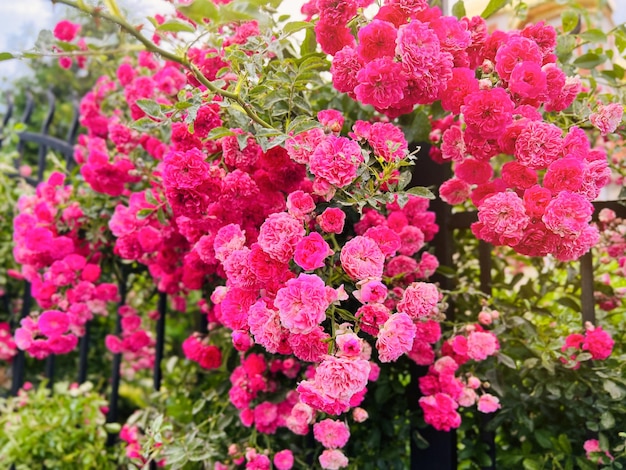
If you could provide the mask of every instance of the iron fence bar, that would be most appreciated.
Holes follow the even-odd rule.
[[[56,100],[54,95],[50,89],[46,93],[48,101],[48,112],[42,124],[40,135],[48,135],[50,127],[52,123],[56,109]],[[45,144],[40,144],[38,150],[38,158],[37,181],[39,184],[43,179],[48,148]]]
[[[581,306],[583,323],[588,322],[595,324],[596,319],[595,314],[594,285],[593,260],[591,251],[588,251],[580,260],[581,286]]]
[[[24,124],[28,124],[32,115],[34,108],[34,99],[32,93],[28,92],[26,94],[26,104],[20,122]],[[20,139],[17,144],[16,149],[18,154],[18,158],[14,161],[14,165],[17,170],[21,163],[22,156],[24,152],[25,148],[25,143]]]
[[[51,354],[46,358],[45,373],[45,377],[47,380],[47,388],[52,389],[54,383],[55,361],[55,354]]]
[[[6,111],[2,120],[1,128],[0,130],[4,131],[10,120],[13,114],[14,108],[14,102],[12,97],[10,93],[5,93],[6,103],[7,101],[7,107]],[[3,136],[0,135],[0,147],[2,146],[3,140]]]
[[[480,290],[491,297],[492,289],[492,252],[493,246],[483,240],[479,240],[479,244],[478,249],[479,253],[480,281]],[[495,414],[487,414],[481,413],[479,418],[480,424],[479,431],[480,441],[487,446],[487,453],[490,459],[490,464],[482,466],[483,470],[496,470],[496,457],[495,432],[487,429]]]
[[[157,309],[158,317],[156,331],[155,360],[153,374],[153,387],[155,391],[159,391],[161,387],[162,375],[162,371],[161,364],[163,359],[165,336],[165,327],[167,308],[167,294],[162,292],[159,293]],[[149,464],[150,470],[157,470],[157,461],[151,460]]]
[[[111,391],[109,403],[109,408],[106,419],[107,423],[117,422],[118,418],[119,386],[120,388],[122,354],[118,353],[113,356],[111,383]],[[120,299],[118,307],[124,306],[126,302],[127,286],[127,280],[126,269],[122,266],[121,278],[119,281],[119,291]],[[116,314],[115,335],[118,336],[121,332],[121,316],[118,308]],[[107,445],[111,446],[115,443],[117,436],[115,433],[109,433],[107,439]]]
[[[412,430],[410,467],[411,470],[452,470],[457,468],[457,436],[455,431],[446,432],[438,431],[431,426],[425,428]],[[441,265],[452,267],[453,245],[454,247],[451,207],[438,198],[431,202],[430,210],[435,211],[439,231],[430,244],[434,247],[435,255]],[[441,165],[434,162],[427,156],[429,149],[429,145],[421,145],[419,162],[414,168],[412,181],[410,186],[429,186],[433,185],[437,187],[451,177],[451,168],[449,164]],[[418,383],[419,377],[425,375],[427,368],[411,364],[411,383],[409,389],[414,395],[410,403],[413,410],[419,410],[418,400],[421,394]],[[434,274],[432,281],[437,283],[445,290],[452,288],[452,280],[444,276]],[[420,448],[417,439],[413,437],[413,433],[419,433],[430,445],[426,448]],[[447,319],[452,319],[454,312],[454,306],[450,303],[446,313]]]
[[[80,338],[79,353],[79,361],[77,382],[81,384],[85,382],[87,378],[88,366],[88,358],[90,335],[90,329],[89,322],[85,323],[85,328],[84,335]]]
[[[153,377],[153,385],[155,391],[159,391],[161,387],[162,375],[161,363],[163,359],[165,336],[165,330],[167,307],[167,293],[159,293],[157,312],[159,316],[157,321],[156,332],[155,359]]]
[[[24,383],[25,371],[25,350],[19,350],[12,364],[12,374],[11,395],[16,396],[18,392]],[[28,315],[31,309],[32,303],[31,286],[29,282],[24,282],[24,292],[22,300],[23,301],[20,316],[20,320]],[[15,329],[16,324],[14,324]]]

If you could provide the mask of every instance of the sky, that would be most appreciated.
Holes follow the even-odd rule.
[[[0,52],[18,52],[31,49],[35,43],[39,32],[43,29],[51,30],[58,21],[63,18],[63,14],[66,9],[64,5],[53,5],[51,0],[0,0]],[[118,0],[119,5],[132,13],[134,19],[139,20],[157,12],[172,8],[163,0]],[[28,68],[18,60],[0,61],[0,89],[6,89],[8,83],[14,79],[28,72]],[[294,15],[299,13],[300,5],[306,0],[285,0],[280,11]]]
[[[53,5],[51,0],[0,0],[0,52],[18,52],[32,48],[41,29],[52,29],[58,20],[62,18],[65,8],[61,5]],[[169,6],[162,0],[117,0],[121,5],[131,11],[135,19],[139,20],[150,14],[160,10],[161,5]],[[0,89],[5,88],[8,81],[12,80],[27,72],[27,68],[17,60],[0,62]],[[626,0],[615,0],[614,21],[618,24],[626,21]],[[305,0],[284,0],[281,10],[283,12],[298,15],[300,6]]]

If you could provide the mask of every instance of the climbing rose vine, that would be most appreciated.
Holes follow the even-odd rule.
[[[112,1],[104,11],[70,0],[58,1],[115,23],[147,48],[123,59],[112,75],[101,77],[80,103],[81,133],[74,153],[79,175],[71,181],[56,171],[30,196],[21,197],[14,225],[15,256],[40,308],[22,320],[14,338],[17,347],[38,358],[73,351],[91,318],[118,308],[120,331],[105,338],[109,352],[123,355],[127,377],[155,365],[155,341],[149,327],[156,314],[137,305],[113,306],[122,299],[109,266],[143,268],[158,291],[169,295],[176,310],[199,309],[209,326],[182,341],[182,354],[205,370],[229,368],[228,398],[242,426],[270,436],[282,428],[296,435],[310,434],[325,448],[317,460],[323,469],[347,467],[350,458],[344,452],[353,427],[369,418],[363,404],[370,386],[390,364],[408,361],[425,368],[416,398],[426,423],[446,432],[461,426],[460,408],[476,407],[480,413],[493,413],[502,406],[486,380],[467,370],[502,353],[497,331],[500,313],[478,305],[478,319],[443,333],[448,293],[430,279],[440,266],[429,245],[439,230],[427,189],[410,184],[418,148],[406,135],[431,137],[430,158],[439,163],[452,162],[454,176],[437,188],[439,198],[450,204],[476,207],[472,233],[480,239],[531,256],[552,255],[561,262],[578,259],[600,240],[600,231],[591,222],[594,201],[611,177],[604,148],[589,138],[589,126],[572,126],[565,113],[585,90],[580,77],[567,75],[556,57],[557,31],[542,22],[514,32],[488,31],[485,19],[448,17],[424,0],[389,0],[373,8],[370,1],[309,1],[303,8],[308,22],[280,25],[252,5],[278,2],[213,1],[173,2],[176,13],[152,17],[151,37],[128,23]],[[295,464],[292,451],[251,445],[243,450],[234,443],[215,469],[246,462],[246,468],[270,468],[289,469]],[[584,333],[568,336],[561,350],[573,364],[584,351],[597,361],[609,358],[614,342],[603,328],[589,326]],[[618,103],[598,104],[588,121],[604,136],[615,132],[624,111]],[[83,50],[79,26],[64,20],[53,31],[63,50]],[[138,428],[127,424],[121,434],[130,457],[144,463]],[[411,128],[404,118],[417,112],[427,116],[431,132]],[[307,32],[301,58],[295,54],[292,33]]]

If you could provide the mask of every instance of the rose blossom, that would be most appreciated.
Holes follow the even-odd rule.
[[[497,411],[501,406],[498,398],[490,394],[484,394],[479,397],[477,407],[480,412],[487,413],[491,413]]]
[[[499,349],[499,345],[496,336],[489,332],[472,331],[469,335],[467,341],[467,353],[470,358],[479,361],[483,360],[492,355]]]
[[[590,115],[590,120],[593,125],[601,131],[601,135],[605,136],[614,132],[622,120],[623,112],[623,105],[619,103],[613,103],[606,105],[599,105],[597,112]]]
[[[297,265],[308,271],[323,267],[325,264],[325,259],[334,253],[333,252],[328,244],[318,232],[313,232],[299,241],[295,248],[294,259]]]
[[[401,312],[390,316],[389,318],[379,330],[376,346],[379,353],[379,358],[381,362],[391,362],[396,360],[403,354],[411,350],[416,332],[416,328],[408,314]]]
[[[328,135],[315,149],[310,159],[310,170],[313,175],[324,180],[331,184],[340,188],[349,185],[356,177],[358,167],[364,160],[360,147],[357,142],[345,137],[340,137],[333,135]]]
[[[278,309],[281,322],[291,333],[305,334],[310,332],[326,318],[326,310],[330,304],[324,281],[316,275],[308,274],[300,274],[297,278],[288,280],[285,286],[278,290],[274,303]]]
[[[329,419],[325,419],[315,424],[313,428],[315,440],[321,443],[326,449],[335,449],[344,447],[348,441],[350,436],[350,430],[345,422]]]
[[[326,470],[338,470],[342,468],[347,467],[349,462],[347,457],[339,450],[335,449],[325,449],[318,459],[322,468]]]
[[[46,310],[38,317],[38,327],[41,333],[49,337],[58,337],[67,331],[70,325],[70,321],[67,314],[57,310]]]
[[[437,288],[434,284],[422,282],[414,282],[405,289],[401,301],[397,304],[396,308],[398,312],[406,312],[411,318],[418,319],[426,318],[432,316],[437,310],[437,304],[441,297]]]
[[[375,241],[367,237],[361,236],[356,236],[345,244],[341,251],[340,258],[341,264],[345,272],[353,279],[359,280],[372,279],[380,279],[383,273],[385,256]]]
[[[449,431],[454,428],[458,428],[461,423],[461,418],[457,411],[458,405],[455,400],[448,395],[443,393],[436,393],[436,394],[420,398],[419,402],[424,412],[424,420],[438,430],[443,431]]]
[[[278,261],[285,263],[289,262],[295,250],[296,245],[304,236],[305,230],[301,221],[287,213],[281,212],[270,215],[261,226],[258,238],[258,243],[263,250],[270,256]]]

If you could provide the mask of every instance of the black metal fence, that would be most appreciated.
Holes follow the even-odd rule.
[[[36,177],[26,179],[29,184],[36,186],[43,178],[49,151],[53,151],[63,156],[68,169],[74,166],[73,147],[79,128],[78,106],[74,105],[74,113],[67,136],[63,139],[49,135],[50,127],[55,115],[56,101],[53,93],[47,92],[47,112],[39,132],[24,131],[20,133],[17,148],[18,156],[13,163],[17,171],[23,162],[27,144],[34,144],[38,147]],[[417,430],[430,444],[426,449],[418,447],[416,439],[411,439],[411,470],[451,470],[457,468],[457,444],[455,432],[442,432],[429,427]],[[440,229],[432,243],[437,257],[442,266],[453,267],[454,241],[454,230],[467,229],[476,219],[476,212],[452,213],[451,207],[439,200],[431,202],[431,208],[436,214],[436,219]],[[592,256],[589,252],[580,261],[582,321],[595,323],[594,282]],[[161,387],[167,305],[167,295],[160,292],[157,305],[158,316],[156,328],[155,360],[153,374],[153,387],[156,392]],[[450,166],[437,164],[425,157],[420,159],[418,170],[414,172],[413,185],[437,186],[451,176]],[[120,369],[122,356],[114,353],[110,378],[109,409],[106,420],[109,424],[119,420],[119,391],[121,379]],[[481,240],[477,254],[480,270],[480,291],[490,295],[492,287],[492,247]],[[29,314],[32,306],[32,300],[29,282],[24,282],[21,298],[21,308],[18,316],[11,312],[11,298],[17,293],[6,292],[0,299],[0,306],[13,320],[12,329],[16,327],[20,320]],[[87,322],[84,336],[80,339],[77,378],[79,384],[87,380],[89,368],[90,328]],[[26,371],[26,360],[24,351],[19,351],[12,364],[12,382],[10,393],[15,396],[24,383]],[[491,465],[482,468],[496,469],[496,448],[494,442],[494,433],[485,429],[489,419],[485,417],[480,437],[481,441],[488,446]],[[426,373],[426,368],[415,365],[412,370],[412,380],[410,391],[415,396],[413,403],[418,406],[419,389],[417,378]],[[30,122],[35,106],[34,96],[28,95],[23,112],[18,121],[26,125]],[[120,298],[119,306],[125,305],[128,288],[128,273],[123,270],[118,286]],[[595,203],[596,213],[603,207],[611,208],[621,217],[626,217],[626,207],[613,202]],[[50,385],[54,382],[55,356],[51,355],[46,359],[44,375]],[[2,124],[5,129],[15,114],[15,106],[9,96]],[[446,289],[452,289],[453,282],[449,277],[435,275],[433,280]],[[118,310],[113,334],[119,335],[121,331],[121,317]],[[446,314],[449,320],[454,318],[454,305],[450,304]],[[116,440],[116,435],[110,433],[108,441],[112,445]],[[156,468],[156,464],[151,462],[151,468]]]

